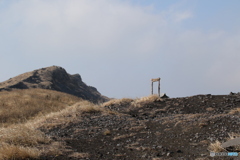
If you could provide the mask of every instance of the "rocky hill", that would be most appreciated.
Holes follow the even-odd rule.
[[[48,67],[39,69],[19,75],[15,77],[1,83],[0,84],[0,91],[6,90],[21,89],[38,88],[54,90],[67,93],[70,94],[80,97],[86,100],[89,100],[95,103],[98,102],[103,102],[108,100],[108,98],[104,96],[101,95],[97,90],[97,89],[91,86],[86,85],[82,80],[80,75],[78,74],[71,75],[67,73],[65,69],[61,67],[55,66],[50,66],[52,67]]]

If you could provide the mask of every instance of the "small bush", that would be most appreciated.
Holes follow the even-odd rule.
[[[221,144],[218,140],[216,141],[213,143],[212,142],[208,148],[210,151],[215,152],[221,152],[226,151],[221,145]]]

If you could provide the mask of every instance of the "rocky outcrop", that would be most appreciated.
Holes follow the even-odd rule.
[[[82,80],[81,76],[78,74],[71,75],[67,73],[65,69],[61,67],[55,66],[50,66],[52,67],[43,68],[22,74],[1,83],[0,84],[0,91],[5,90],[19,89],[38,88],[54,90],[74,95],[90,101],[95,102],[94,103],[107,101],[109,99],[106,97],[101,95],[97,90],[97,89],[91,86],[86,85]]]

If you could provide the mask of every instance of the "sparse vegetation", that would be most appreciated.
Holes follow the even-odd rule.
[[[157,101],[161,101],[162,100],[158,95],[154,94],[155,95],[152,95],[144,97],[133,99],[127,98],[117,99],[113,99],[109,101],[104,103],[103,106],[111,106],[115,105],[120,106],[126,106],[126,105],[130,107],[143,107],[145,104],[150,103]]]
[[[208,146],[209,151],[216,152],[221,152],[226,151],[221,145],[221,144],[218,140],[213,143],[211,143],[209,147]]]
[[[50,143],[50,138],[49,138],[43,133],[39,131],[32,128],[30,128],[22,124],[18,124],[18,125],[9,126],[9,127],[0,129],[0,145],[1,143],[0,150],[0,159],[18,159],[37,158],[42,152],[41,148],[40,150],[41,145]],[[36,147],[38,146],[39,148]]]
[[[103,111],[102,107],[74,96],[59,92],[49,90],[37,89],[29,89],[27,90],[20,90],[8,91],[0,92],[0,118],[2,123],[2,127],[0,129],[0,159],[17,159],[38,158],[41,154],[50,155],[54,155],[61,154],[63,149],[63,145],[53,141],[42,132],[36,129],[43,125],[50,126],[55,126],[62,123],[67,123],[71,121],[74,121],[77,116],[83,113],[94,113]],[[86,154],[80,154],[86,157]]]
[[[161,101],[161,99],[158,95],[154,94],[149,96],[148,96],[135,99],[135,101],[133,101],[137,104],[142,103],[147,103],[157,101]]]
[[[103,103],[103,106],[107,106],[118,105],[129,105],[133,100],[134,99],[127,98],[123,98],[121,99],[113,99],[107,102]]]

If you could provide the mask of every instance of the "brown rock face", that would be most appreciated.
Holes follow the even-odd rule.
[[[78,74],[71,75],[67,73],[65,69],[61,67],[55,66],[50,66],[52,67],[43,68],[22,74],[1,83],[0,84],[0,91],[4,90],[21,89],[36,88],[49,89],[58,91],[63,92],[77,96],[87,100],[89,100],[95,103],[98,102],[103,102],[108,100],[108,98],[106,97],[101,95],[97,90],[97,89],[91,86],[86,85],[82,80],[80,75]]]

